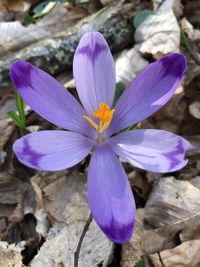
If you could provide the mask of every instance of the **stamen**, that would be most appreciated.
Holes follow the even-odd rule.
[[[97,130],[99,128],[97,124],[89,117],[85,115],[83,117]]]
[[[100,133],[101,133],[106,130],[109,126],[111,122],[115,109],[110,109],[110,107],[104,103],[101,103],[99,106],[99,108],[93,112],[94,117],[98,118],[99,120],[99,126],[89,117],[88,116],[84,116],[85,119]]]

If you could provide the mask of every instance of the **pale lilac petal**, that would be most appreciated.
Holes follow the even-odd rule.
[[[130,84],[119,99],[115,107],[115,111],[114,116],[108,131],[107,135],[110,135],[122,129],[135,124],[145,119],[151,115],[163,106],[173,95],[183,75],[184,71],[186,67],[186,61],[184,56],[178,53],[174,53],[164,57],[154,63],[151,64],[144,68],[144,69]]]
[[[26,103],[28,105],[36,112],[47,120],[62,128],[82,133],[87,135],[91,135],[92,128],[86,121],[83,117],[86,113],[76,99],[61,85],[52,77],[47,73],[25,61],[18,60],[11,65],[10,70],[10,75],[13,82],[22,97]]]
[[[120,157],[131,164],[139,168],[150,171],[155,172],[173,172],[178,170],[182,168],[186,165],[188,161],[185,157],[186,150],[192,149],[192,146],[183,138],[179,136],[169,132],[161,130],[134,130],[132,131],[127,131],[110,138],[108,141],[115,153]]]
[[[41,170],[51,171],[60,170],[71,167],[78,163],[88,155],[91,150],[93,146],[93,142],[89,139],[78,133],[66,131],[52,130],[50,131],[43,131],[35,132],[28,134],[21,138],[16,141],[13,146],[13,150],[20,162],[29,167]]]
[[[73,71],[78,94],[83,105],[87,112],[91,116],[94,110],[97,109],[100,103],[105,103],[111,107],[114,96],[115,90],[115,65],[109,48],[104,38],[100,33],[96,32],[89,32],[84,35],[81,39],[76,51],[74,58],[73,67]]]
[[[105,144],[97,146],[93,154],[89,165],[88,178],[88,193],[89,205],[94,219],[105,234],[114,242],[119,243],[123,243],[128,241],[132,235],[136,212],[135,204],[132,192],[125,172],[119,160],[112,150]]]

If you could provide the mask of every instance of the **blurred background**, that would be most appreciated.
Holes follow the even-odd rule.
[[[20,164],[14,156],[12,150],[12,144],[22,133],[57,128],[36,114],[19,99],[9,77],[9,65],[17,59],[24,59],[54,76],[68,90],[77,98],[72,71],[72,60],[77,45],[82,35],[89,31],[99,31],[105,36],[115,59],[117,80],[115,102],[132,79],[148,64],[172,52],[179,51],[187,57],[188,67],[183,79],[174,96],[168,104],[147,120],[139,124],[137,128],[147,128],[164,129],[183,136],[194,145],[195,149],[188,154],[189,162],[187,166],[178,172],[167,174],[157,174],[137,169],[127,163],[123,163],[134,193],[138,210],[135,233],[129,243],[122,246],[113,244],[103,235],[93,221],[82,244],[79,260],[79,267],[149,267],[196,267],[200,266],[200,94],[200,0],[129,0],[112,1],[108,0],[0,0],[0,241],[0,267],[16,266],[47,267],[72,267],[74,252],[83,227],[89,215],[86,192],[86,177],[89,158],[72,168],[59,172],[38,172]],[[17,123],[16,116],[24,120],[24,127]],[[19,106],[25,110],[20,114]]]

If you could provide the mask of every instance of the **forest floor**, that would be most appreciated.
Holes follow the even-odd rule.
[[[108,42],[116,62],[117,94],[147,65],[167,54],[179,51],[187,58],[188,66],[184,76],[172,99],[154,115],[137,125],[138,128],[150,128],[166,130],[181,135],[194,145],[194,150],[187,153],[188,163],[182,170],[172,173],[159,174],[140,170],[122,161],[130,182],[137,205],[137,214],[135,231],[129,243],[122,245],[114,244],[106,238],[93,220],[86,233],[81,248],[79,258],[79,267],[109,267],[196,267],[200,266],[200,119],[200,1],[160,0],[145,1],[137,0],[128,1],[92,0],[76,1],[42,0],[1,0],[0,5],[0,267],[16,266],[49,267],[74,267],[74,256],[81,233],[90,213],[88,206],[86,190],[87,169],[89,157],[73,168],[57,172],[39,172],[22,165],[13,154],[12,147],[14,141],[20,137],[20,130],[7,115],[8,111],[16,111],[15,90],[9,77],[9,65],[16,59],[24,59],[47,71],[63,84],[73,95],[77,97],[71,66],[74,52],[81,36],[88,31],[101,31]],[[40,117],[26,106],[26,132],[55,129],[54,125]]]

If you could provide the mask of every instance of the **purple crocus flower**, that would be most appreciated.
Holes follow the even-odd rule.
[[[24,61],[19,60],[13,63],[10,68],[11,79],[24,100],[33,110],[52,123],[67,130],[57,130],[33,132],[21,138],[14,143],[13,150],[20,162],[28,166],[40,170],[55,171],[71,167],[82,160],[93,150],[88,172],[88,199],[93,218],[108,238],[117,243],[123,243],[128,241],[132,235],[136,213],[134,198],[125,172],[118,157],[142,169],[155,172],[173,172],[180,169],[186,165],[185,152],[192,147],[186,140],[179,136],[163,130],[134,130],[119,132],[123,129],[147,118],[163,106],[173,95],[183,75],[186,65],[185,57],[178,53],[171,54],[147,66],[130,84],[124,92],[113,109],[111,108],[115,92],[115,65],[107,43],[101,34],[96,32],[90,32],[83,36],[75,52],[73,67],[74,76],[78,94],[83,106],[50,75],[36,67]]]

